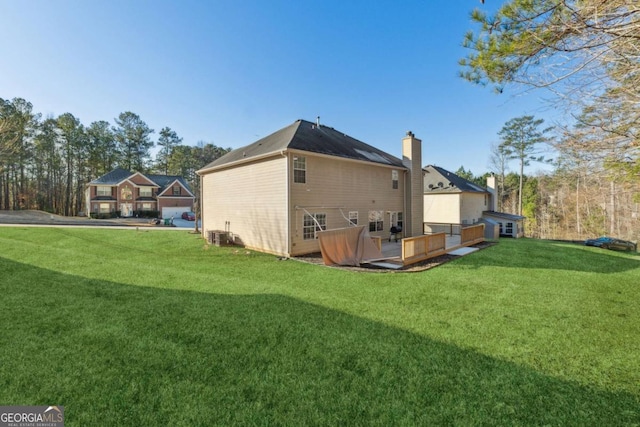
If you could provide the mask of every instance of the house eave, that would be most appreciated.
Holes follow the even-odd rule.
[[[262,160],[273,157],[283,156],[289,153],[318,157],[336,160],[340,160],[359,164],[372,165],[398,170],[407,170],[406,167],[398,165],[362,160],[339,156],[297,149],[283,149],[257,156],[250,157],[216,166],[201,169],[195,172],[197,175],[202,176],[212,172],[229,168],[256,161]]]
[[[483,211],[483,215],[490,217],[505,219],[514,221],[525,220],[526,218],[527,217],[519,215],[501,212],[493,211]]]
[[[320,153],[310,151],[295,149],[288,149],[283,152],[289,152],[295,154],[302,154],[308,156],[312,156],[336,160],[340,160],[364,165],[384,167],[389,169],[400,170],[409,170],[404,166],[391,164],[387,164],[379,162],[368,161],[335,155]]]
[[[213,166],[196,171],[196,175],[202,176],[215,171],[234,167],[240,165],[280,155],[284,155],[287,150],[278,150],[256,156],[253,156],[230,162],[219,165]]]

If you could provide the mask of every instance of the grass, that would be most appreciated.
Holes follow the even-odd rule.
[[[639,256],[546,241],[510,240],[428,271],[417,273],[358,273],[316,266],[232,248],[207,247],[198,236],[184,232],[54,228],[0,228],[0,405],[65,405],[66,426],[258,425],[640,425],[640,265]]]

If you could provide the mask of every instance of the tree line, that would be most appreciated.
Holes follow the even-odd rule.
[[[592,235],[607,234],[637,240],[640,226],[640,64],[640,3],[623,0],[507,0],[491,15],[477,8],[470,16],[478,27],[466,34],[463,43],[470,53],[460,60],[460,76],[477,85],[492,86],[499,95],[510,86],[522,93],[543,90],[549,103],[557,111],[564,111],[567,124],[555,126],[555,139],[544,142],[551,144],[556,154],[554,173],[523,178],[519,191],[521,212],[529,218],[529,231],[533,237],[552,238],[581,238]],[[504,140],[493,149],[492,164],[495,170],[500,170],[512,156],[511,148],[504,146]]]
[[[165,127],[160,130],[157,141],[152,138],[154,131],[135,113],[128,111],[122,113],[114,120],[114,124],[101,120],[85,125],[72,113],[65,113],[55,117],[42,118],[40,113],[35,112],[31,103],[21,98],[7,99],[0,98],[0,210],[35,209],[57,214],[70,216],[89,211],[84,198],[85,185],[92,180],[116,168],[122,168],[135,172],[175,175],[181,175],[187,180],[197,195],[199,184],[195,171],[229,151],[210,143],[198,142],[196,146],[182,145],[182,139],[171,128]],[[152,157],[151,148],[159,147],[157,154]]]
[[[525,234],[529,237],[549,239],[578,240],[601,235],[608,235],[636,241],[640,232],[640,178],[614,163],[605,161],[607,157],[595,145],[577,151],[573,143],[574,135],[569,136],[561,132],[555,137],[549,136],[553,128],[542,128],[544,121],[530,116],[523,116],[509,120],[498,134],[501,141],[492,148],[489,160],[490,171],[478,176],[461,166],[455,174],[484,187],[488,175],[493,173],[497,177],[498,211],[526,216]],[[549,163],[553,166],[551,172],[539,172],[533,175],[523,174],[523,168],[535,161]],[[555,154],[554,159],[545,159],[543,153]],[[515,162],[515,171],[511,169]]]

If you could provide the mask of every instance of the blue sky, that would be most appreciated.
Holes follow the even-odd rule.
[[[86,125],[97,120],[113,121],[123,111],[134,111],[157,133],[165,125],[175,130],[188,146],[203,141],[234,148],[247,145],[301,118],[313,121],[319,116],[322,123],[399,157],[402,138],[409,129],[423,140],[423,165],[435,164],[455,172],[461,165],[479,175],[488,170],[489,149],[506,120],[529,113],[551,122],[554,117],[537,95],[495,94],[488,88],[477,87],[459,78],[457,61],[466,54],[461,45],[464,33],[473,27],[469,17],[472,8],[484,7],[479,0],[327,1],[237,0],[233,1],[93,0],[70,1],[0,0],[0,26],[4,32],[0,44],[0,98],[22,97],[34,104],[34,110],[46,116],[71,112]],[[493,10],[502,2],[488,0]]]

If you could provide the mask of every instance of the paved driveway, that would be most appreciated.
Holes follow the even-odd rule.
[[[195,226],[195,221],[190,221],[184,220],[180,218],[175,218],[173,222],[176,227],[185,228],[194,228]],[[201,225],[201,221],[198,221],[200,226]]]

